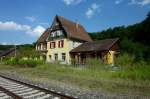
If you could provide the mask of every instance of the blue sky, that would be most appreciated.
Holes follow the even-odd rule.
[[[112,27],[123,25],[127,26],[128,25],[134,24],[144,20],[147,14],[150,10],[150,0],[0,0],[0,44],[19,44],[32,43],[36,41],[46,28],[50,26],[52,22],[54,17],[56,14],[64,17],[73,21],[75,21],[83,25],[88,32],[90,32],[101,31],[109,28]]]

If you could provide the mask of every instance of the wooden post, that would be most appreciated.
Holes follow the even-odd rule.
[[[1,64],[2,62],[2,56],[1,58]]]
[[[15,58],[16,56],[16,44],[15,46]]]

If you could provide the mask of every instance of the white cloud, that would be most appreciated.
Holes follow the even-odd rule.
[[[31,26],[25,25],[18,24],[12,21],[2,22],[0,20],[0,30],[30,30],[32,28],[30,27]]]
[[[38,36],[38,37],[42,35],[42,34],[45,30],[45,28],[41,26],[38,26],[33,29],[27,32],[29,34],[33,36]]]
[[[67,5],[73,5],[81,3],[81,2],[85,0],[63,0],[63,2]]]
[[[99,9],[99,5],[98,5],[95,3],[94,3],[90,6],[92,7],[89,7],[85,14],[88,18],[91,18],[95,13],[101,11]]]
[[[144,6],[150,4],[150,0],[131,0],[131,2],[129,4],[139,5]]]
[[[116,4],[120,4],[123,0],[116,0],[115,3]]]
[[[0,42],[0,45],[10,45],[6,42],[2,42],[1,44]]]
[[[21,45],[21,43],[15,43],[5,42],[1,42],[0,45]]]
[[[19,24],[17,23],[12,21],[2,22],[0,20],[0,30],[7,31],[11,31],[9,30],[14,31],[23,31],[27,34],[29,34],[29,35],[38,37],[39,36],[45,31],[45,28],[41,26],[40,25],[34,28],[30,27],[32,26]]]
[[[32,16],[26,16],[25,19],[30,20],[28,21],[35,22],[36,20],[36,18]]]

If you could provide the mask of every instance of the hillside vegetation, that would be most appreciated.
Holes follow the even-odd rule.
[[[125,27],[126,26],[121,26],[113,28],[110,28],[106,30],[99,32],[90,33],[91,36],[93,40],[99,40],[109,38],[116,38],[116,37],[120,38],[120,44],[121,52],[122,54],[126,52],[127,53],[135,57],[135,61],[140,60],[144,60],[148,62],[150,59],[150,11],[147,15],[146,19],[139,23]]]

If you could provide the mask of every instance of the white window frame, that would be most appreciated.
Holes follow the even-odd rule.
[[[62,54],[62,61],[66,61],[66,53],[62,53],[61,56]]]

